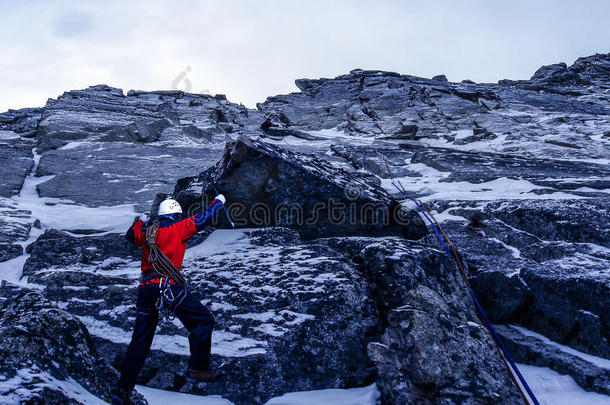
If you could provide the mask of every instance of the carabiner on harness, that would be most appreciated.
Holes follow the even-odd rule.
[[[187,293],[186,290],[186,286],[175,296],[171,288],[171,279],[167,277],[164,277],[159,279],[159,291],[160,293],[157,301],[155,305],[156,309],[160,312],[162,309],[166,309],[166,316],[170,321],[175,318],[172,313],[182,302],[185,298]]]
[[[164,277],[159,279],[159,291],[160,293],[155,306],[158,311],[160,311],[164,308],[166,308],[168,313],[166,317],[170,318],[169,311],[170,313],[170,306],[174,300],[174,296],[171,287],[171,283],[169,277]]]

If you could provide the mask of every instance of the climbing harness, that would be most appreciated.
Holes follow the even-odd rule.
[[[213,180],[209,172],[206,172],[207,177],[209,181],[213,188],[216,195],[220,195]],[[222,205],[225,212],[227,218],[231,225],[233,229],[235,229],[235,225],[231,218],[227,209],[224,203]]]
[[[171,288],[171,280],[167,277],[158,278],[159,296],[155,305],[156,309],[160,312],[165,309],[166,317],[170,321],[175,318],[175,311],[185,298],[187,293],[186,286],[175,296]]]
[[[400,180],[397,181],[401,188],[395,183],[393,178],[392,183],[403,196],[413,202],[422,214],[431,225],[434,230],[439,241],[447,254],[454,257],[460,270],[461,275],[465,282],[478,313],[481,319],[492,337],[498,351],[500,351],[501,357],[508,370],[512,380],[519,391],[525,403],[529,404],[528,399],[513,375],[513,370],[520,382],[535,405],[539,405],[539,402],[507,350],[501,339],[492,325],[477,298],[467,277],[462,261],[459,256],[455,247],[441,226],[432,215],[422,202],[414,199],[407,194],[405,189],[400,182]],[[451,252],[444,241],[443,236],[451,247]]]
[[[403,197],[413,202],[425,218],[431,225],[436,235],[444,250],[448,255],[453,257],[458,265],[461,275],[468,288],[469,293],[473,301],[478,314],[491,336],[503,362],[509,373],[510,377],[520,394],[526,405],[530,403],[521,386],[521,384],[535,405],[540,405],[539,402],[524,378],[496,331],[493,327],[481,305],[476,297],[469,281],[461,259],[455,247],[441,226],[424,204],[420,200],[416,200],[409,196],[399,179],[395,179],[385,156],[377,152],[378,155],[383,159],[392,180],[392,184]],[[451,249],[448,248],[443,238],[445,238]],[[514,375],[517,375],[519,383]]]

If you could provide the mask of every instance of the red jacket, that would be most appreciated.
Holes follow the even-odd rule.
[[[207,209],[196,215],[179,221],[161,220],[156,236],[157,245],[163,253],[174,265],[179,270],[182,264],[186,248],[186,241],[197,232],[210,223],[215,212],[222,206],[222,201],[214,200]],[[126,238],[136,245],[143,248],[142,255],[141,270],[144,272],[154,268],[149,260],[149,252],[145,243],[146,229],[143,222],[138,219],[127,232]]]
[[[156,238],[157,244],[166,257],[172,262],[177,269],[181,268],[186,248],[186,242],[192,235],[196,233],[196,227],[193,217],[176,222],[166,227],[159,227]],[[142,272],[154,268],[149,260],[149,251],[145,243],[145,234],[144,223],[139,220],[132,225],[133,235],[133,243],[143,248],[141,268]]]

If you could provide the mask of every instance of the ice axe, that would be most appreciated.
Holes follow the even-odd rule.
[[[209,172],[206,172],[206,177],[207,175],[208,180],[212,186],[216,195],[220,194],[217,189],[215,184]],[[231,225],[233,229],[235,229],[235,225],[230,216],[225,204],[222,204],[224,210],[226,214],[226,216]]]

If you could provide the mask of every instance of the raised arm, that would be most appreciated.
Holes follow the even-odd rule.
[[[202,230],[205,226],[209,224],[215,214],[222,206],[226,201],[224,196],[221,194],[218,195],[206,209],[203,209],[193,217],[196,227],[196,231]]]
[[[129,241],[137,246],[142,247],[144,246],[145,238],[145,231],[142,229],[148,220],[148,215],[144,214],[134,220],[133,224],[126,233],[126,237]]]
[[[185,225],[183,229],[183,240],[189,239],[192,235],[201,230],[206,226],[210,224],[216,212],[221,209],[226,200],[224,196],[221,194],[214,199],[210,205],[191,217],[190,217],[182,221]]]

